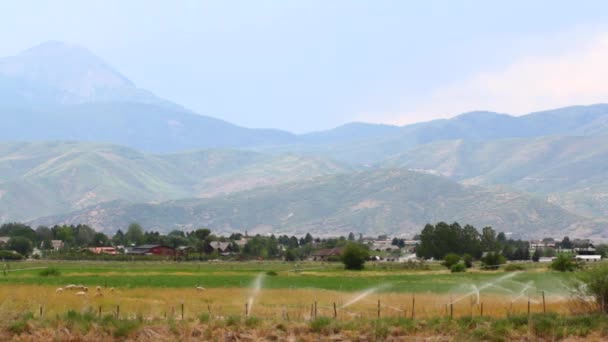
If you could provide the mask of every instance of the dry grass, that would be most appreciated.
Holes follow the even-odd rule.
[[[194,289],[157,288],[115,289],[114,293],[107,289],[102,289],[103,296],[97,296],[94,288],[90,289],[86,296],[77,296],[75,291],[66,291],[57,294],[54,287],[27,285],[2,285],[0,289],[0,317],[9,317],[17,312],[31,312],[38,316],[40,306],[44,316],[62,315],[69,310],[81,311],[93,308],[97,313],[100,307],[103,314],[115,313],[119,306],[120,317],[142,317],[147,320],[171,318],[181,319],[181,307],[183,302],[185,318],[195,318],[204,313],[210,313],[213,317],[218,316],[245,315],[245,306],[251,294],[251,290],[239,288],[231,288],[207,289],[201,292]],[[449,302],[455,302],[452,307],[454,317],[479,316],[483,305],[483,316],[503,317],[509,314],[527,313],[528,297],[522,297],[512,303],[511,297],[495,294],[481,294],[479,306],[475,296],[444,295],[440,294],[372,293],[353,304],[346,307],[342,307],[356,297],[357,293],[310,289],[263,289],[255,297],[249,314],[265,318],[289,318],[293,320],[309,320],[316,301],[318,316],[334,317],[334,302],[339,320],[346,320],[356,318],[375,318],[378,314],[378,301],[380,301],[380,317],[412,317],[412,300],[414,295],[414,314],[416,318],[444,317],[450,314]],[[546,296],[546,308],[547,312],[568,313],[569,307],[567,300]],[[530,307],[532,312],[543,312],[542,297],[534,295],[531,299]]]

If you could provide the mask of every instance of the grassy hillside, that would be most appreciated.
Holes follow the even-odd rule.
[[[85,222],[103,230],[112,231],[137,221],[147,228],[167,231],[176,228],[209,227],[216,231],[228,232],[235,231],[286,233],[302,234],[308,232],[323,235],[347,234],[352,231],[370,234],[415,234],[428,222],[453,221],[470,223],[480,227],[490,225],[501,231],[512,232],[517,236],[538,236],[562,234],[596,236],[602,234],[596,223],[591,223],[541,199],[503,189],[466,186],[441,177],[395,169],[359,172],[317,178],[311,181],[294,182],[276,186],[260,188],[211,199],[199,199],[172,201],[159,204],[138,204],[130,205],[118,202],[103,204],[63,216],[41,219],[35,223],[50,224],[60,222]]]
[[[178,154],[152,155],[139,152],[121,146],[87,143],[56,142],[52,143],[26,143],[0,144],[0,221],[29,219],[71,211],[99,203],[115,200],[131,202],[157,202],[186,197],[210,197],[220,194],[249,189],[257,186],[273,184],[346,171],[351,169],[333,161],[289,155],[269,156],[257,153],[231,150],[211,150],[187,152]]]

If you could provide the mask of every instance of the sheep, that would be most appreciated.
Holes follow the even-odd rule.
[[[65,286],[65,289],[70,290],[72,290],[76,288],[76,285],[72,284]]]
[[[95,295],[95,297],[103,297],[103,293],[101,292],[97,292]]]
[[[55,292],[57,293],[61,293],[65,290],[64,289],[60,287],[61,288],[57,288]]]
[[[203,291],[206,289],[204,287],[198,286],[197,285],[196,290],[199,292]]]
[[[86,296],[86,292],[80,291],[81,292],[77,292],[76,295],[79,296]]]
[[[83,290],[86,292],[88,292],[88,287],[83,286]]]
[[[110,292],[113,293],[114,292],[114,288],[112,288],[114,287],[110,288]]]
[[[96,289],[97,292],[101,292],[102,288],[99,286],[97,286]]]

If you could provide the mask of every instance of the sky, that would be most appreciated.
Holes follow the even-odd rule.
[[[0,3],[0,56],[9,56],[51,39],[85,46],[139,86],[202,114],[220,118],[245,127],[277,128],[299,133],[327,129],[352,121],[394,124],[404,124],[454,116],[467,111],[488,110],[516,115],[564,106],[608,102],[608,20],[608,1],[481,1],[321,0],[291,1],[287,0],[145,1],[76,1],[56,0],[31,2],[5,1]]]

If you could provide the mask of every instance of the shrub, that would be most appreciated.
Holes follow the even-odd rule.
[[[523,271],[524,269],[525,268],[521,265],[510,263],[511,264],[507,264],[504,268],[505,273],[506,272]]]
[[[575,262],[572,259],[571,255],[562,253],[563,254],[559,254],[551,264],[551,269],[561,272],[571,272],[575,270],[577,266]]]
[[[450,254],[445,255],[442,265],[449,269],[454,265],[459,263],[460,261],[460,256],[456,254],[452,253],[448,253]]]
[[[234,316],[234,315],[232,316],[228,316],[225,321],[226,325],[229,326],[235,326],[239,324],[240,322],[240,317],[238,316]]]
[[[39,275],[44,277],[53,276],[60,276],[61,274],[61,273],[58,268],[53,267],[49,267],[39,272]]]
[[[202,323],[206,323],[210,321],[211,317],[209,313],[203,313],[199,315],[199,322]]]
[[[450,271],[453,273],[467,272],[466,271],[466,266],[462,263],[458,263],[456,264],[455,264],[450,267]]]
[[[271,276],[276,276],[279,274],[275,271],[269,270],[271,271],[267,271],[266,274],[266,275]]]
[[[252,317],[247,317],[245,321],[245,325],[249,328],[257,327],[256,326],[260,324],[260,319],[254,316],[250,316]]]
[[[365,261],[369,258],[369,254],[367,250],[362,246],[358,244],[354,243],[349,243],[345,248],[342,256],[342,260],[344,264],[346,269],[351,270],[360,270],[364,268]]]
[[[329,318],[325,317],[319,317],[317,318],[316,318],[310,322],[310,328],[312,332],[319,333],[326,330],[331,325],[331,321]]]
[[[485,270],[494,270],[498,269],[500,265],[506,263],[506,258],[500,254],[496,252],[489,252],[483,257],[481,259],[483,265]]]
[[[0,250],[0,259],[7,260],[22,260],[24,257],[20,254],[13,251],[4,250]]]

